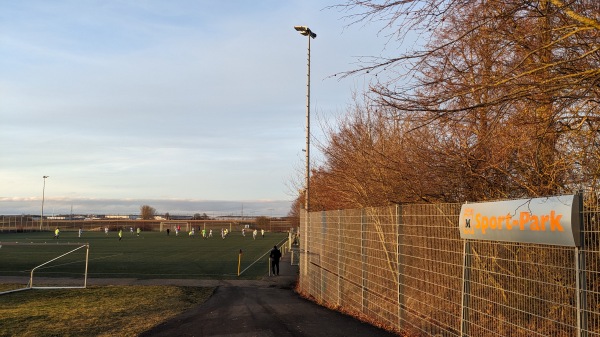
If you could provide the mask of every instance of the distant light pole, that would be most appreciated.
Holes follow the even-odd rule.
[[[50,177],[49,176],[45,176],[44,174],[43,179],[43,192],[42,203],[41,212],[40,227],[40,231],[42,230],[43,224],[44,209],[45,193],[45,184],[46,178]]]
[[[307,68],[307,88],[306,111],[306,147],[305,151],[306,155],[305,188],[305,208],[308,217],[309,206],[310,176],[310,46],[311,38],[314,39],[317,35],[313,32],[306,26],[294,26],[294,29],[303,35],[308,37],[308,45]]]

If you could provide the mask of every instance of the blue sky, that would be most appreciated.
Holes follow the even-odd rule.
[[[348,26],[341,12],[325,8],[337,1],[115,1],[0,1],[0,115],[2,122],[0,137],[0,214],[40,213],[44,174],[49,176],[45,186],[45,214],[74,213],[137,213],[143,203],[155,207],[159,213],[188,214],[207,212],[215,215],[232,214],[286,215],[304,174],[306,67],[307,39],[293,29],[293,25],[307,25],[319,35],[311,43],[311,91],[312,135],[317,139],[322,138],[319,124],[344,112],[351,100],[353,90],[362,90],[367,84],[367,78],[355,77],[339,81],[328,76],[353,68],[359,56],[381,55],[386,39],[377,35],[377,28],[363,25]],[[317,163],[319,155],[315,148],[310,147]]]

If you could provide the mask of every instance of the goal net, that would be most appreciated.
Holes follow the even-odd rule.
[[[89,244],[85,243],[34,243],[0,242],[0,276],[2,280],[0,290],[0,294],[32,289],[55,289],[86,288],[87,282],[89,255]]]

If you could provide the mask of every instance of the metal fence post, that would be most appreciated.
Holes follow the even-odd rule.
[[[341,210],[338,210],[338,230],[337,253],[337,305],[340,306],[342,305],[341,301],[342,297],[341,292],[341,284],[342,280],[341,275],[341,251],[343,247],[342,244],[342,239],[343,235],[342,233]]]
[[[469,307],[470,291],[471,257],[471,244],[469,240],[464,240],[463,263],[463,292],[461,306],[461,331],[460,335],[463,337],[468,336]]]
[[[361,209],[361,260],[362,264],[361,271],[362,269],[361,291],[361,302],[362,306],[361,311],[363,314],[365,311],[365,307],[367,306],[366,291],[366,277],[367,275],[366,256],[365,237],[366,233],[365,228],[366,224],[365,223],[365,209]]]
[[[401,247],[402,237],[402,222],[402,205],[396,205],[396,224],[397,228],[396,230],[397,236],[396,240],[397,246],[397,280],[397,288],[398,294],[397,298],[398,304],[398,311],[397,315],[398,319],[397,328],[401,330],[403,318],[404,288],[403,286],[404,282],[404,262],[402,258],[402,251]]]
[[[327,282],[326,273],[323,267],[325,255],[324,256],[325,245],[328,235],[329,229],[328,231],[327,215],[327,211],[321,211],[321,233],[320,242],[319,259],[320,273],[319,271],[320,279],[320,297],[323,302],[326,296],[325,295],[327,292]]]
[[[588,328],[587,315],[587,286],[585,248],[585,225],[583,215],[583,202],[584,194],[582,190],[578,192],[579,219],[581,228],[580,229],[580,246],[575,247],[576,286],[577,310],[577,335],[580,337],[587,337]]]
[[[302,287],[305,291],[310,291],[310,278],[308,274],[308,234],[309,230],[308,221],[308,212],[305,210],[301,210],[300,215],[301,215],[299,247],[300,246],[299,252],[300,252],[299,260],[300,259],[299,263],[301,268],[300,278]]]

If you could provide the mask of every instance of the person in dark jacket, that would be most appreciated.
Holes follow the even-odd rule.
[[[274,246],[270,253],[271,265],[273,275],[279,275],[279,261],[281,257],[281,251],[276,247],[278,246]]]

